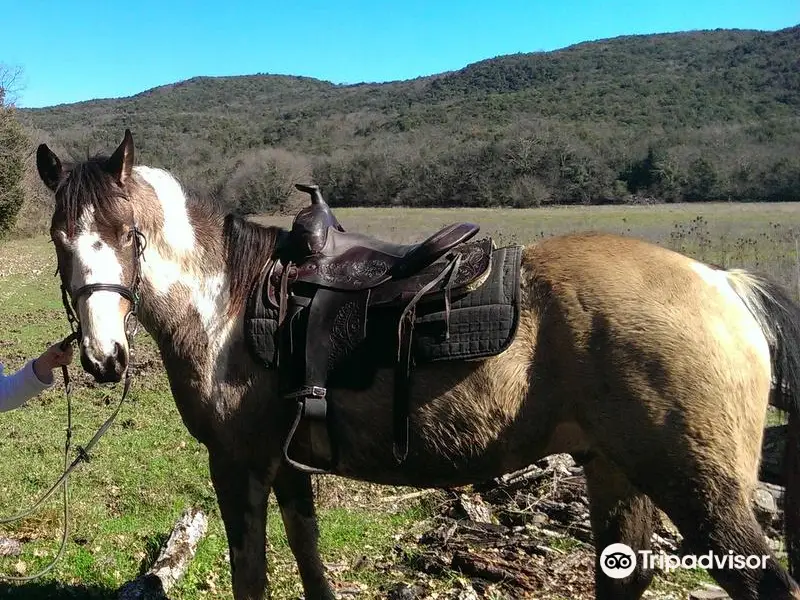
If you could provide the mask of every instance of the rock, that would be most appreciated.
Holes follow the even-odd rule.
[[[478,594],[470,584],[465,584],[464,589],[461,590],[457,596],[457,600],[479,600]]]
[[[782,510],[783,506],[783,500],[785,491],[784,487],[779,485],[773,484],[766,482],[758,482],[758,488],[763,490],[771,494],[777,506],[778,510]]]
[[[419,586],[413,586],[403,583],[399,583],[388,591],[386,596],[388,600],[415,600],[422,597],[424,593],[424,589]]]
[[[0,557],[14,556],[18,556],[22,551],[20,542],[12,538],[2,537],[0,535]]]
[[[724,590],[715,586],[704,586],[704,588],[692,591],[689,596],[689,600],[730,600],[730,598]]]
[[[756,509],[761,512],[771,517],[778,512],[778,507],[775,498],[769,490],[759,486],[755,490],[753,494],[753,502]]]

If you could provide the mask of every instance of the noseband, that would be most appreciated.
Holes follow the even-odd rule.
[[[131,382],[130,361],[125,372],[125,378],[122,396],[116,408],[85,446],[78,446],[76,458],[69,464],[72,433],[72,418],[71,397],[72,385],[66,365],[61,365],[67,403],[67,417],[66,440],[64,450],[64,470],[57,482],[29,508],[7,518],[0,518],[0,524],[12,523],[28,517],[35,511],[63,485],[63,529],[60,547],[52,561],[37,573],[25,576],[15,576],[0,574],[0,579],[22,582],[37,579],[51,570],[63,555],[69,531],[68,488],[69,474],[83,462],[89,462],[91,450],[114,422],[127,397]],[[61,348],[66,349],[73,341],[82,339],[82,331],[77,313],[77,301],[82,297],[100,291],[115,292],[130,302],[130,308],[125,318],[125,331],[130,351],[133,347],[133,339],[138,329],[139,288],[141,281],[141,262],[146,244],[146,238],[134,224],[129,232],[132,237],[133,271],[131,286],[108,283],[93,283],[82,286],[70,295],[62,282],[61,287],[62,301],[72,332],[61,343]],[[67,299],[71,295],[72,303]]]

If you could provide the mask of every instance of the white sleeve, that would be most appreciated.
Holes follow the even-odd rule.
[[[28,400],[34,397],[51,386],[52,382],[48,384],[39,380],[33,369],[33,360],[30,360],[23,368],[11,375],[7,376],[3,376],[3,368],[0,364],[0,412],[12,410],[17,408],[22,405]]]

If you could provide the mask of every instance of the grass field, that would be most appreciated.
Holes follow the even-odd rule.
[[[71,480],[71,535],[64,560],[43,580],[21,586],[0,584],[0,596],[11,598],[111,598],[115,589],[148,566],[175,520],[187,505],[201,506],[210,516],[210,529],[187,575],[171,598],[230,598],[230,581],[225,538],[208,474],[206,450],[186,433],[171,397],[163,370],[149,338],[142,331],[137,339],[135,359],[138,369],[130,403],[94,453],[93,461],[81,467]],[[400,241],[419,239],[447,222],[466,220],[477,222],[500,243],[529,242],[551,234],[591,229],[621,233],[649,239],[721,265],[751,267],[771,275],[795,291],[798,285],[796,239],[800,230],[800,206],[794,204],[570,208],[517,211],[467,210],[338,209],[337,215],[345,227]],[[323,553],[334,580],[346,587],[362,589],[360,598],[382,597],[382,586],[401,577],[389,561],[394,549],[431,512],[431,503],[385,503],[380,500],[403,492],[394,488],[357,484],[330,477],[318,479]],[[0,359],[9,373],[69,332],[60,301],[52,248],[45,237],[9,241],[0,246]],[[64,438],[65,406],[62,387],[57,385],[19,410],[0,415],[0,518],[28,506],[58,475]],[[52,557],[60,534],[60,507],[57,496],[44,509],[19,525],[0,530],[25,542],[23,556],[0,560],[0,571],[7,573],[32,573]],[[74,396],[75,444],[85,443],[114,407],[122,386],[99,386],[83,375],[77,363],[70,369],[76,384]],[[270,507],[270,572],[274,599],[295,598],[301,594],[297,573],[274,505]],[[291,217],[264,219],[287,226]]]

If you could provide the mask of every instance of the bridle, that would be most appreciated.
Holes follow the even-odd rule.
[[[138,311],[140,303],[139,289],[141,282],[141,263],[146,245],[146,238],[134,223],[130,230],[133,261],[133,274],[130,286],[108,283],[91,283],[80,287],[71,295],[62,281],[61,286],[62,303],[72,332],[59,344],[63,351],[73,342],[81,340],[83,334],[77,312],[77,303],[80,298],[99,291],[115,292],[130,302],[130,309],[125,317],[125,332],[129,349],[129,362],[125,372],[122,396],[115,410],[100,427],[86,445],[77,447],[77,455],[71,463],[69,462],[72,434],[72,412],[71,399],[72,385],[67,366],[61,366],[67,403],[67,419],[66,438],[64,450],[64,471],[57,481],[29,508],[10,517],[0,519],[0,524],[7,524],[21,520],[32,514],[63,485],[63,531],[59,549],[52,561],[37,573],[25,576],[16,576],[0,574],[0,579],[22,582],[37,579],[50,571],[63,555],[69,530],[68,487],[69,476],[81,463],[90,461],[89,453],[111,426],[119,413],[128,395],[132,379],[132,371],[131,367],[134,336],[138,330]],[[61,273],[58,267],[55,274]]]

